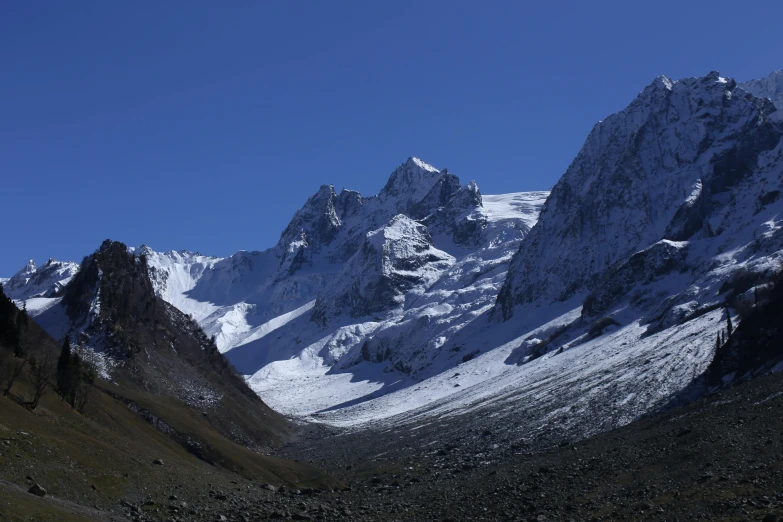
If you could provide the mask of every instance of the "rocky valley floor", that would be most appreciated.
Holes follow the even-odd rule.
[[[66,492],[64,501],[48,496],[40,499],[24,491],[47,474],[45,461],[35,457],[37,433],[16,434],[12,426],[5,425],[0,453],[2,477],[10,482],[0,483],[0,520],[226,520],[235,521],[277,519],[306,520],[652,520],[777,520],[783,513],[783,376],[774,374],[582,441],[540,440],[537,446],[517,447],[489,428],[476,430],[460,418],[397,430],[345,432],[316,425],[301,426],[296,440],[282,450],[280,456],[311,463],[326,470],[339,481],[330,487],[293,489],[249,480],[217,469],[181,469],[160,478],[137,484],[138,492],[107,505],[105,486],[94,489],[91,496]],[[69,491],[60,484],[41,484],[51,490]]]

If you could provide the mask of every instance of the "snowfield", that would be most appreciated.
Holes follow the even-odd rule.
[[[508,416],[510,421],[522,414],[535,424],[557,423],[561,424],[592,419],[597,423],[595,431],[627,424],[650,410],[663,406],[707,368],[714,352],[714,340],[710,334],[722,325],[721,312],[713,312],[687,324],[686,328],[675,328],[641,339],[645,329],[635,322],[606,336],[556,354],[550,353],[524,365],[508,364],[506,359],[525,337],[513,340],[469,361],[420,383],[383,396],[331,411],[327,408],[311,412],[299,410],[298,415],[309,413],[309,418],[338,426],[353,427],[374,424],[382,426],[465,414],[492,407],[496,416]],[[306,383],[298,380],[299,386],[287,385],[287,392],[301,394],[315,405],[325,400],[307,389]],[[273,380],[259,391],[268,397],[271,406],[283,406]]]
[[[483,196],[483,206],[490,220],[497,222],[503,220],[519,220],[530,229],[535,225],[541,207],[549,194],[548,190],[538,192],[527,192],[496,195],[487,195]]]

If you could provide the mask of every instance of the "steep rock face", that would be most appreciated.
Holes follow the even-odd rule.
[[[607,271],[604,278],[588,296],[584,302],[582,315],[589,317],[595,316],[607,310],[612,304],[625,297],[630,290],[636,287],[647,284],[685,266],[685,261],[687,257],[687,243],[662,240],[633,255],[614,270]]]
[[[50,258],[43,266],[37,267],[32,259],[26,266],[9,279],[3,283],[5,293],[14,300],[25,300],[36,297],[51,298],[61,296],[65,287],[78,271],[80,265],[70,262],[61,262]]]
[[[771,73],[767,78],[752,80],[738,84],[740,87],[753,95],[760,98],[767,98],[771,100],[778,109],[783,109],[783,70],[779,70]]]
[[[408,204],[405,213],[416,219],[421,219],[436,212],[443,207],[453,202],[454,197],[462,188],[458,177],[444,170],[433,187],[430,190],[421,200],[413,204]]]
[[[148,273],[146,258],[129,254],[124,244],[106,240],[94,254],[85,258],[79,271],[67,287],[62,302],[68,316],[74,324],[86,331],[99,330],[106,325],[110,325],[112,332],[127,330],[130,325],[127,321],[151,323],[155,320],[156,297]],[[110,343],[112,348],[120,349],[119,356],[126,356],[135,350],[132,343],[126,342]]]
[[[394,214],[402,213],[410,215],[416,213],[416,207],[421,207],[421,211],[432,210],[438,206],[444,204],[448,197],[455,189],[455,179],[457,188],[459,188],[459,179],[446,172],[442,173],[434,167],[414,157],[408,159],[405,163],[393,171],[384,187],[377,196],[383,206],[389,207]]]
[[[783,330],[780,323],[780,318],[783,311],[783,286],[777,277],[775,283],[757,286],[750,289],[750,300],[743,308],[746,317],[733,316],[733,320],[735,324],[741,320],[739,326],[731,332],[717,350],[715,356],[703,378],[707,385],[715,387],[724,387],[768,372],[774,369],[780,369],[783,358]]]
[[[350,218],[360,213],[364,204],[364,200],[359,192],[347,189],[343,189],[334,202],[335,207],[339,215],[345,219]]]
[[[320,293],[313,309],[312,320],[325,326],[329,318],[346,313],[351,317],[355,318],[386,311],[404,304],[406,294],[415,287],[426,287],[437,279],[441,272],[455,261],[452,256],[435,248],[426,227],[403,215],[396,215],[385,227],[368,233],[360,249],[345,265],[333,281]]]
[[[304,258],[320,251],[321,247],[329,244],[335,237],[343,225],[335,207],[337,196],[332,185],[323,185],[316,194],[309,198],[303,207],[298,211],[282,234],[278,246],[281,250],[281,263],[286,264],[289,271],[293,272],[304,262]]]
[[[553,190],[543,209],[537,225],[525,239],[511,265],[506,283],[498,298],[497,314],[509,320],[516,306],[565,300],[593,289],[607,269],[661,239],[684,241],[703,229],[708,235],[707,218],[716,208],[725,204],[721,196],[749,177],[756,166],[760,154],[773,149],[779,141],[783,129],[768,117],[777,110],[769,100],[756,97],[737,87],[735,82],[711,72],[708,76],[674,82],[665,77],[659,77],[639,95],[629,107],[596,125],[579,154]]]
[[[440,206],[437,211],[427,214],[422,220],[434,234],[442,234],[452,238],[457,245],[468,246],[478,245],[482,239],[482,233],[487,225],[486,211],[484,213],[481,193],[475,181],[471,181],[464,187],[458,187],[456,191],[452,193],[444,205]]]

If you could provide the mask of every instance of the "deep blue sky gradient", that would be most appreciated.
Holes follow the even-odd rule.
[[[296,209],[324,182],[374,195],[395,167],[412,155],[478,183],[485,194],[550,188],[567,167],[595,122],[624,107],[659,73],[675,78],[705,74],[713,69],[740,80],[763,76],[783,66],[780,30],[783,2],[755,2],[747,7],[734,1],[579,2],[463,1],[236,1],[190,0],[158,2],[6,2],[0,9],[0,189],[4,221],[0,275],[10,276],[30,258],[79,260],[108,238],[162,250],[187,249],[218,255],[272,246]]]

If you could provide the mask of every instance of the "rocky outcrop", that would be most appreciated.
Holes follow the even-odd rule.
[[[309,254],[320,251],[321,247],[330,243],[335,237],[342,227],[342,222],[336,211],[335,204],[337,196],[332,185],[323,185],[316,194],[310,197],[303,207],[297,211],[289,224],[283,232],[278,243],[281,257],[281,263],[285,263],[298,256],[303,256],[306,249]]]
[[[457,191],[452,194],[447,201],[434,212],[425,217],[422,221],[433,234],[441,234],[451,237],[457,245],[468,246],[475,246],[481,242],[483,232],[487,225],[487,218],[486,213],[482,211],[482,200],[481,193],[475,181],[471,181],[464,187],[458,187]]]
[[[582,317],[594,317],[604,312],[612,305],[624,297],[633,288],[650,283],[673,271],[685,268],[685,260],[687,256],[687,243],[662,240],[633,255],[629,259],[613,270],[609,270],[602,280],[584,301],[582,313]]]
[[[445,170],[441,173],[440,177],[430,191],[419,201],[408,205],[406,214],[415,219],[422,219],[436,212],[441,208],[447,205],[453,200],[455,196],[462,188],[458,177]]]
[[[322,325],[326,324],[329,318],[345,314],[355,318],[383,312],[403,305],[406,295],[415,287],[423,288],[435,281],[440,273],[455,261],[450,255],[435,248],[426,227],[403,215],[397,215],[383,228],[368,233],[360,249],[345,265],[335,279],[320,292],[312,312],[312,320]]]

